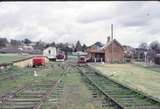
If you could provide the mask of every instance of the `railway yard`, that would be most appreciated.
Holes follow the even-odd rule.
[[[158,100],[132,89],[117,82],[103,75],[90,66],[86,64],[78,65],[72,61],[67,61],[63,62],[50,62],[44,66],[33,68],[32,67],[20,68],[13,66],[9,67],[0,71],[0,109],[160,109],[160,103]],[[36,76],[34,75],[35,71],[37,74]]]

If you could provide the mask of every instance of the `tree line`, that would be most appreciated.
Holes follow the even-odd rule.
[[[34,49],[38,49],[42,50],[47,47],[52,46],[54,46],[64,51],[69,52],[84,51],[88,48],[87,47],[85,44],[81,44],[79,40],[74,44],[64,43],[55,43],[54,41],[51,43],[46,43],[42,41],[41,41],[34,42],[35,44],[33,46]],[[0,38],[0,48],[11,47],[18,47],[24,45],[29,45],[33,42],[32,41],[27,38],[26,38],[22,40],[18,40],[12,39],[9,41],[8,42],[7,38]]]
[[[158,41],[154,41],[148,44],[146,42],[142,42],[138,47],[138,48],[143,50],[146,51],[147,55],[147,60],[150,61],[154,61],[157,54],[160,54],[160,42]],[[145,57],[145,55],[146,54],[142,53],[142,56]]]

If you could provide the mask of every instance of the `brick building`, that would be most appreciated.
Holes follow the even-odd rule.
[[[123,47],[116,39],[110,40],[110,37],[108,37],[107,42],[103,47],[98,47],[94,45],[95,46],[90,47],[87,51],[88,51],[88,55],[90,59],[91,62],[95,62],[93,61],[99,62],[104,61],[102,62],[111,63],[122,63],[124,60],[124,52]]]

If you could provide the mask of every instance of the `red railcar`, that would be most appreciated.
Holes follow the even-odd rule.
[[[86,63],[86,58],[82,56],[80,57],[79,58],[77,63],[79,64],[83,64]]]
[[[38,66],[46,65],[45,64],[45,57],[43,56],[35,56],[35,58],[34,56],[32,60],[33,64],[33,67]]]
[[[59,53],[58,55],[57,53],[56,60],[57,61],[64,61],[65,59],[65,55],[63,53]]]

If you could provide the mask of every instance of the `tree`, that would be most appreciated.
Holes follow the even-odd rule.
[[[160,43],[158,41],[154,41],[152,42],[151,42],[149,46],[150,48],[151,49],[157,53],[160,53]]]
[[[148,47],[147,43],[143,42],[139,45],[139,48],[146,50]]]
[[[17,40],[11,39],[10,43],[12,47],[19,47],[17,46],[21,45],[21,41]]]
[[[76,44],[76,49],[75,47],[76,51],[81,51],[82,49],[82,47],[80,41],[78,40]]]
[[[87,46],[84,44],[83,43],[82,50],[83,52],[87,50]]]
[[[154,59],[156,55],[156,53],[153,49],[149,49],[147,52],[147,61],[150,62],[154,62]]]
[[[38,49],[43,50],[46,46],[46,44],[44,42],[40,41],[36,42],[36,43],[34,47],[36,49]]]
[[[7,43],[8,45],[8,40],[5,38],[0,38],[0,48],[6,47]]]
[[[52,46],[56,46],[55,42],[53,42],[49,45]]]
[[[28,45],[28,44],[32,43],[32,41],[26,38],[23,40],[24,44]]]

